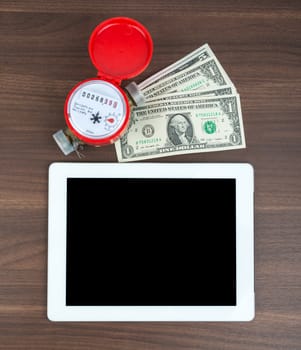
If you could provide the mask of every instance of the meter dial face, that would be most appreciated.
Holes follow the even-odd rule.
[[[83,82],[76,86],[72,91],[66,102],[65,116],[68,125],[75,134],[85,142],[94,144],[111,143],[117,139],[126,127],[129,117],[129,107],[124,93],[116,86],[108,82],[98,79]]]

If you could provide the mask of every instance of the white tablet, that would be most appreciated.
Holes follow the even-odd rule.
[[[53,321],[248,321],[254,319],[255,309],[254,282],[253,167],[245,163],[203,163],[83,163],[53,163],[49,169],[48,296],[48,318]]]

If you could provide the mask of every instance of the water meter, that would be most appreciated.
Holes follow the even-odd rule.
[[[81,81],[72,88],[65,101],[64,112],[67,129],[56,132],[53,136],[59,147],[65,155],[77,150],[80,145],[86,145],[101,146],[111,144],[121,137],[126,130],[129,123],[131,106],[144,104],[144,98],[136,83],[132,82],[123,89],[121,85],[122,81],[135,77],[143,71],[149,64],[152,56],[153,48],[152,38],[146,28],[136,20],[125,17],[115,17],[100,23],[93,31],[90,37],[88,47],[90,58],[97,71],[97,76]]]

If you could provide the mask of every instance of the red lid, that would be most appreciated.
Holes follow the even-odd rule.
[[[119,82],[124,79],[128,79],[138,75],[147,67],[151,60],[153,49],[153,44],[151,36],[145,27],[140,23],[135,20],[125,17],[115,17],[107,20],[101,23],[95,28],[90,37],[89,44],[89,54],[94,65],[97,69],[100,77],[112,79]]]

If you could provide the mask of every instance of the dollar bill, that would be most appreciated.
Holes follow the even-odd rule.
[[[167,101],[160,101],[149,103],[142,107],[137,107],[132,110],[130,125],[126,132],[115,144],[118,161],[122,162],[135,161],[174,155],[202,152],[207,152],[245,148],[245,139],[239,94],[221,96],[198,98],[178,99]]]
[[[207,90],[229,85],[235,89],[234,85],[225,71],[215,58],[211,58],[199,63],[198,63],[171,76],[163,79],[151,85],[142,91],[146,101],[154,99],[165,94],[183,91],[189,91],[197,89],[202,90]]]
[[[167,101],[181,99],[198,98],[211,97],[225,95],[231,95],[235,93],[236,93],[236,89],[232,86],[227,86],[223,87],[209,90],[194,90],[186,92],[181,92],[171,93],[163,95],[157,97],[153,100],[149,100],[148,103],[150,103],[158,101]]]
[[[161,70],[145,80],[138,84],[140,90],[144,89],[148,86],[153,84],[164,78],[169,77],[181,71],[190,67],[199,62],[201,62],[209,58],[215,57],[215,55],[207,43],[206,43],[192,52],[170,65]]]

